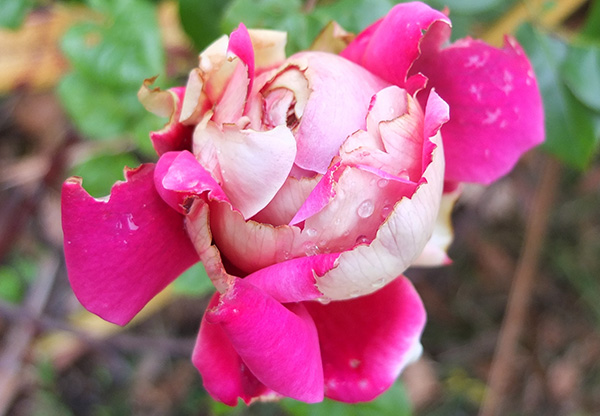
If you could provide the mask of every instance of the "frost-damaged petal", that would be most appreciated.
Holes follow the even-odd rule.
[[[150,133],[150,138],[157,153],[160,155],[168,151],[172,151],[190,149],[193,130],[190,126],[183,125],[179,121],[183,99],[185,92],[185,88],[179,87],[169,89],[165,91],[158,88],[150,89],[150,87],[156,78],[151,78],[144,81],[142,86],[138,92],[138,98],[144,107],[149,111],[161,117],[168,117],[169,121],[161,130]]]
[[[426,316],[423,304],[414,288],[405,277],[401,276],[384,288],[370,295],[353,300],[332,302],[326,305],[322,305],[316,302],[305,302],[306,307],[314,320],[319,334],[324,371],[326,397],[349,403],[372,400],[391,386],[404,367],[419,356],[421,352],[420,337],[425,324]]]
[[[369,245],[360,245],[340,255],[337,266],[318,280],[317,286],[324,295],[332,299],[346,299],[370,293],[390,282],[405,271],[422,251],[432,234],[439,208],[443,185],[444,173],[444,160],[439,133],[430,140],[437,146],[432,152],[432,158],[417,189],[411,198],[404,198],[397,203],[391,213],[378,230],[375,238]]]
[[[287,39],[287,33],[280,31],[260,29],[250,29],[248,30],[254,51],[255,72],[258,73],[277,66],[281,64],[286,59],[285,50],[285,46]]]
[[[263,268],[245,277],[244,280],[259,288],[278,301],[284,303],[293,302],[297,302],[316,299],[322,296],[321,292],[316,289],[316,277],[324,274],[332,268],[340,253],[332,253],[306,257],[297,258]]]
[[[190,152],[186,151],[180,152],[169,152],[164,154],[157,163],[154,175],[154,179],[156,188],[161,197],[174,209],[184,215],[188,213],[190,207],[185,205],[189,203],[189,197],[199,197],[206,193],[208,199],[222,200],[227,201],[227,197],[221,188],[208,171],[204,169]]]
[[[296,153],[296,143],[293,135],[287,127],[281,125],[269,131],[240,130],[236,125],[225,125],[222,130],[210,121],[205,128],[197,128],[194,134],[194,146],[200,146],[200,142],[212,142],[215,148],[223,180],[222,187],[236,209],[240,210],[246,219],[252,217],[268,204],[285,182],[292,167]]]
[[[383,18],[360,33],[357,37],[340,55],[363,66],[373,73],[392,83],[402,87],[407,87],[406,83],[409,71],[414,61],[420,56],[420,43],[425,31],[429,31],[433,25],[439,26],[435,29],[436,37],[448,39],[450,28],[450,20],[442,13],[420,2],[398,4]],[[414,92],[412,88],[408,88],[410,92]]]
[[[333,158],[338,152],[340,146],[349,135],[360,129],[365,129],[365,121],[371,98],[375,93],[388,85],[386,82],[359,66],[336,55],[320,52],[303,52],[290,57],[287,62],[305,69],[304,75],[308,81],[310,96],[302,115],[295,137],[298,143],[297,165],[304,169],[324,174],[327,170]]]
[[[187,268],[199,260],[185,230],[182,216],[167,205],[155,190],[153,176],[154,166],[147,164],[133,170],[125,170],[127,181],[114,184],[109,201],[94,199],[83,189],[79,178],[71,178],[64,183],[62,194],[62,223],[65,241],[64,248],[70,282],[77,297],[86,308],[106,320],[122,325],[126,324],[153,297]]]
[[[233,407],[238,403],[238,397],[248,404],[252,399],[273,393],[257,379],[243,362],[233,347],[226,333],[220,325],[209,324],[204,315],[192,357],[192,361],[202,376],[205,389],[213,398]],[[208,311],[218,306],[219,294],[217,293],[212,298],[207,308]]]
[[[513,38],[507,37],[504,49],[497,49],[477,40],[463,39],[440,51],[429,51],[415,64],[415,71],[423,72],[437,92],[450,106],[450,120],[442,129],[447,166],[445,179],[455,181],[490,183],[510,171],[521,155],[526,151],[544,140],[544,124],[542,103],[536,80],[530,64],[522,49]]]
[[[269,388],[282,395],[307,402],[313,403],[323,400],[323,370],[317,332],[313,321],[302,303],[292,303],[284,306],[254,286],[242,279],[236,279],[228,291],[221,296],[217,307],[207,311],[206,318],[208,323],[221,326],[244,363],[258,379]]]

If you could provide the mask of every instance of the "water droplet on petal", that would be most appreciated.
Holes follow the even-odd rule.
[[[127,222],[129,230],[134,231],[135,231],[140,228],[139,227],[133,220],[133,215],[131,214],[127,214]]]
[[[311,242],[308,242],[304,244],[304,249],[306,257],[307,256],[312,256],[318,254],[319,254],[319,248],[315,243]]]
[[[322,304],[325,305],[329,304],[331,301],[331,299],[327,297],[320,297],[316,299],[316,300]]]
[[[307,228],[305,232],[308,237],[312,237],[316,236],[317,232],[317,230],[313,228]]]
[[[384,286],[385,284],[385,279],[383,278],[381,278],[376,280],[371,283],[371,286],[375,288],[380,288]]]
[[[350,299],[351,298],[358,298],[356,297],[360,296],[360,292],[358,291],[354,291],[349,294]]]
[[[392,206],[391,204],[387,204],[383,206],[381,210],[381,215],[383,218],[387,218],[390,213],[391,212],[393,207]]]
[[[374,210],[374,205],[372,201],[370,200],[364,200],[359,206],[357,210],[357,213],[359,217],[363,218],[367,218],[371,216],[373,214]]]
[[[356,244],[367,244],[371,241],[364,235],[359,235],[356,240]]]
[[[361,362],[361,360],[357,359],[350,359],[349,362],[350,367],[354,369],[358,368],[360,366]]]
[[[381,188],[383,188],[387,186],[389,182],[389,180],[385,179],[380,179],[378,182],[378,186]]]
[[[406,169],[402,169],[404,170],[399,171],[397,175],[400,179],[409,180],[410,180],[410,177],[408,172]]]
[[[338,226],[339,225],[341,224],[341,218],[336,218],[334,221],[334,225]]]

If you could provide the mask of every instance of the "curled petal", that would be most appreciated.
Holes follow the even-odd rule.
[[[248,30],[254,51],[254,55],[255,71],[258,73],[275,67],[283,63],[286,57],[285,52],[285,47],[287,39],[287,33],[280,31],[261,29],[250,29]]]
[[[80,302],[90,311],[111,322],[123,325],[130,321],[143,307],[147,302],[190,266],[198,261],[198,257],[187,235],[181,215],[172,209],[164,202],[155,189],[153,177],[154,166],[147,164],[133,170],[126,170],[126,181],[114,184],[109,200],[100,200],[93,198],[83,189],[79,178],[72,178],[64,182],[62,196],[62,223],[65,241],[64,245],[66,262],[71,285]]]
[[[306,307],[313,318],[319,335],[324,371],[326,397],[349,403],[372,400],[391,386],[404,367],[419,356],[422,350],[419,340],[425,324],[426,316],[423,304],[414,288],[405,277],[401,276],[384,288],[370,295],[351,300],[332,302],[326,305],[322,305],[316,302],[305,302]]]
[[[227,197],[222,189],[209,173],[202,167],[191,153],[187,151],[165,153],[158,161],[154,174],[156,189],[166,203],[182,214],[187,214],[189,210],[190,198],[200,197],[206,193],[208,199],[227,200]]]
[[[314,322],[301,303],[294,303],[284,306],[251,284],[242,279],[236,279],[228,291],[221,296],[217,307],[207,311],[206,320],[209,324],[220,325],[244,363],[256,377],[260,381],[269,388],[282,395],[312,403],[321,401],[323,397],[323,371],[317,333]]]
[[[296,154],[296,143],[292,134],[286,126],[280,126],[268,131],[240,130],[236,125],[224,125],[222,131],[214,122],[208,122],[207,126],[202,129],[199,125],[194,134],[194,147],[205,147],[209,144],[214,147],[220,170],[220,174],[223,180],[222,187],[235,208],[242,212],[245,218],[250,218],[264,208],[273,198],[285,182],[291,170]]]
[[[461,188],[459,187],[451,191],[443,193],[440,208],[433,233],[430,239],[427,243],[423,251],[415,261],[412,266],[419,266],[434,267],[449,264],[451,261],[447,254],[447,250],[451,243],[453,238],[452,220],[451,216],[454,205],[461,193]]]
[[[535,77],[530,64],[522,49],[513,38],[507,37],[504,49],[497,49],[479,41],[467,38],[439,51],[429,50],[415,65],[415,70],[424,73],[439,95],[449,104],[451,113],[450,121],[442,128],[447,166],[447,180],[471,182],[490,183],[510,171],[521,155],[527,150],[543,141],[544,131],[543,106]]]
[[[404,198],[396,203],[392,211],[379,228],[375,237],[368,245],[360,245],[349,251],[342,253],[338,259],[336,267],[317,280],[317,286],[324,295],[332,299],[346,299],[371,293],[388,283],[404,272],[420,254],[432,234],[439,207],[443,187],[444,161],[439,132],[431,141],[437,146],[431,153],[432,158],[417,189],[411,198]]]
[[[414,92],[415,88],[408,88],[408,84],[413,84],[408,79],[409,71],[421,52],[420,43],[425,33],[437,26],[435,30],[436,36],[440,38],[439,43],[443,40],[448,39],[450,31],[450,20],[442,13],[420,2],[412,2],[395,5],[386,16],[363,31],[356,38],[340,55],[360,65],[389,82]],[[422,78],[416,84],[422,84]]]
[[[157,153],[161,155],[166,152],[179,150],[190,149],[193,130],[190,126],[183,125],[179,120],[183,99],[185,92],[185,88],[179,87],[173,88],[165,91],[158,88],[149,89],[156,78],[146,79],[138,92],[138,98],[147,110],[161,117],[168,117],[169,121],[161,130],[150,133],[150,138]]]
[[[303,52],[290,57],[287,62],[300,68],[306,78],[310,95],[305,107],[295,136],[299,146],[295,164],[304,169],[324,174],[327,170],[333,158],[338,152],[340,146],[349,135],[360,129],[365,129],[365,119],[372,95],[389,84],[357,65],[335,55],[321,52]],[[339,87],[340,82],[344,83],[344,88]]]
[[[274,394],[252,374],[232,345],[224,329],[219,325],[207,323],[205,314],[202,320],[196,344],[192,356],[192,360],[202,377],[205,389],[213,398],[231,406],[236,406],[239,397],[247,404],[254,399],[263,396],[270,396]],[[219,302],[219,294],[215,294],[211,299],[207,311],[216,308]]]
[[[259,270],[245,277],[244,280],[259,288],[278,301],[282,303],[297,302],[316,299],[322,296],[321,292],[316,287],[316,277],[324,274],[333,267],[339,253],[331,253],[293,259],[272,265]]]

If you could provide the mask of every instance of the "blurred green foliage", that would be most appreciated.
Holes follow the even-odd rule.
[[[30,11],[34,4],[34,0],[0,0],[0,27],[11,29],[17,29],[22,23],[26,15]]]

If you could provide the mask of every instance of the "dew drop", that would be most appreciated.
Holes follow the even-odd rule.
[[[316,236],[317,232],[317,230],[313,228],[307,228],[305,232],[308,237],[312,237]]]
[[[364,235],[359,235],[356,240],[356,244],[367,244],[369,243],[369,239]]]
[[[354,369],[358,368],[360,366],[361,362],[361,360],[357,359],[350,359],[349,362],[350,367]]]
[[[357,298],[360,294],[360,292],[356,291],[354,291],[349,294],[350,299],[351,298]]]
[[[409,180],[410,178],[408,171],[406,169],[402,169],[404,170],[399,171],[397,175],[400,179]]]
[[[336,218],[334,221],[334,225],[339,226],[341,223],[341,218]]]
[[[384,179],[380,179],[377,183],[380,188],[384,188],[388,185],[389,181],[390,180]]]
[[[133,220],[133,215],[131,214],[127,214],[127,222],[129,230],[134,231],[135,231],[139,229],[139,227]]]
[[[327,297],[320,297],[316,299],[318,302],[324,305],[326,305],[330,303],[331,301],[331,299]]]
[[[357,213],[359,217],[363,218],[367,218],[371,216],[373,214],[374,210],[374,205],[372,201],[370,200],[364,200],[359,206],[357,210]]]
[[[319,247],[315,244],[312,242],[308,242],[304,244],[304,249],[305,253],[307,256],[311,256],[315,255],[319,253]]]
[[[374,288],[380,288],[384,286],[385,284],[385,280],[383,277],[372,282],[371,285]]]
[[[381,216],[386,219],[392,210],[392,206],[391,204],[387,204],[383,206],[381,210]]]

